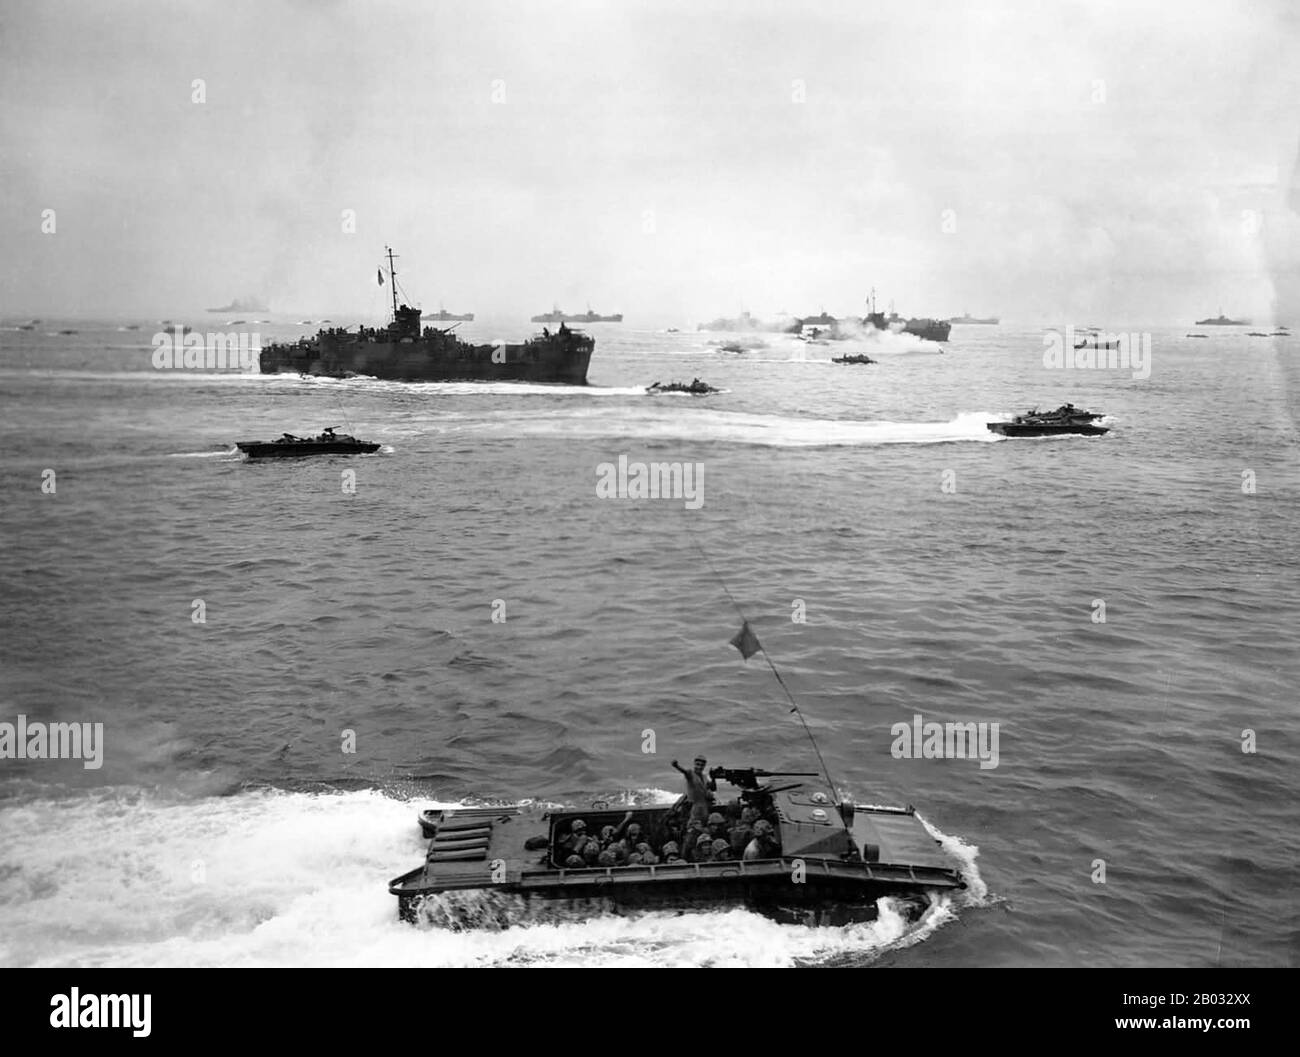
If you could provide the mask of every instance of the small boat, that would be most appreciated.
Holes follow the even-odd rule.
[[[677,392],[695,395],[706,395],[721,391],[696,378],[689,384],[678,382],[672,382],[667,385],[657,382],[647,387],[646,392],[650,394],[673,393]]]
[[[873,364],[879,362],[862,353],[832,358],[830,362],[838,364]]]
[[[1248,332],[1247,336],[1256,337],[1267,337],[1272,336],[1266,332]]]
[[[1035,408],[1023,415],[1017,415],[1009,422],[989,422],[986,427],[991,431],[1009,437],[1036,437],[1069,434],[1102,435],[1109,432],[1109,428],[1096,425],[1095,421],[1104,417],[1102,413],[1095,413],[1076,408],[1071,404],[1066,404],[1053,411],[1040,412]]]
[[[895,897],[908,920],[917,920],[937,894],[966,887],[960,871],[911,808],[837,803],[814,774],[714,767],[708,776],[740,790],[735,801],[714,803],[709,828],[721,844],[697,855],[676,853],[691,831],[684,797],[674,805],[613,809],[598,800],[590,810],[496,807],[421,811],[418,824],[430,841],[424,864],[388,883],[402,921],[434,923],[448,928],[499,927],[536,919],[548,909],[596,911],[695,910],[742,906],[788,924],[837,925],[875,920],[881,897]],[[647,848],[626,865],[595,857],[587,863],[588,843],[603,833]],[[491,894],[493,905],[487,914],[474,894]]]
[[[1203,339],[1208,338],[1208,335],[1196,333],[1189,333],[1185,335],[1186,338]]]
[[[61,335],[69,336],[76,335],[79,333],[77,329],[61,329],[58,333]]]
[[[371,454],[381,447],[380,443],[365,442],[348,435],[335,435],[335,427],[326,427],[319,436],[303,438],[286,433],[278,440],[266,442],[237,442],[236,447],[251,459],[272,458],[290,458],[319,455]]]

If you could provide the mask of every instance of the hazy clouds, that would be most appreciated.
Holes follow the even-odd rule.
[[[766,4],[730,3],[491,4],[137,3],[7,5],[0,16],[0,313],[179,315],[253,291],[291,312],[383,311],[374,271],[386,241],[398,249],[404,286],[426,305],[523,319],[552,305],[622,312],[645,321],[693,321],[739,310],[859,312],[869,286],[910,313],[1000,312],[1006,318],[1115,324],[1189,319],[1218,310],[1264,316],[1277,290],[1296,288],[1297,22],[1286,4]],[[41,234],[43,209],[56,209],[57,234]],[[356,210],[356,234],[342,232],[342,211]],[[206,102],[192,102],[194,79],[205,81]]]

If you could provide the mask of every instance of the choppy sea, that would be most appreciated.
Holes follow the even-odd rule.
[[[33,330],[1,328],[0,721],[103,722],[103,762],[0,760],[0,962],[12,965],[1282,965],[1300,962],[1297,674],[1296,340],[1184,327],[1151,331],[1151,371],[1047,368],[1041,327],[956,327],[944,347],[904,338],[819,347],[767,334],[767,347],[736,355],[706,344],[723,336],[598,324],[588,387],[397,383],[153,369],[150,322],[45,320]],[[913,803],[970,882],[911,929],[887,905],[877,923],[838,929],[780,925],[743,911],[612,916],[479,933],[401,925],[385,884],[422,861],[415,811],[430,804],[668,800],[680,790],[668,760],[703,752],[713,763],[813,770],[810,746],[766,666],[727,645],[741,624],[730,591],[799,702],[837,783],[861,803]],[[892,725],[922,720],[998,724],[999,762],[898,758]],[[598,498],[600,466],[620,459],[701,465],[700,500]],[[232,444],[333,426],[384,445],[375,456],[248,464]],[[988,420],[1068,401],[1105,412],[1108,436],[1006,441],[985,429]],[[706,398],[645,395],[647,383],[701,377],[724,391]],[[500,321],[462,328],[485,340],[530,329]],[[880,363],[845,367],[828,361],[842,351],[869,351]],[[257,327],[264,340],[307,330],[283,322]]]

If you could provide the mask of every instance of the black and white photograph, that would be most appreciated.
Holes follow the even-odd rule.
[[[566,968],[1101,969],[1098,987],[1129,972],[1280,969],[1300,965],[1297,464],[1300,329],[1300,9],[1287,0],[625,0],[11,0],[0,16],[0,964],[52,982],[35,1018],[54,1032],[106,1028],[141,1037],[164,1003],[127,1001],[142,970]],[[1112,1035],[1251,1033],[1250,986],[1200,990],[1157,980],[1087,1008]],[[236,971],[222,987],[270,988]]]

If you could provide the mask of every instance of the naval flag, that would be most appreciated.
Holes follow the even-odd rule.
[[[746,661],[753,655],[762,650],[762,646],[750,627],[746,619],[742,624],[742,629],[730,640],[730,644],[734,646],[739,650]]]
[[[384,283],[382,272],[382,269],[377,269],[377,276],[378,284],[382,286]]]

